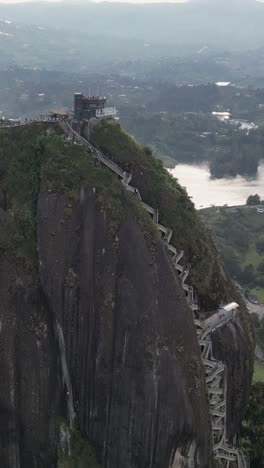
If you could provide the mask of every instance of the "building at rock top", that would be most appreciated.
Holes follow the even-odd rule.
[[[74,118],[77,120],[88,120],[92,118],[113,118],[117,116],[117,111],[115,107],[105,107],[106,102],[107,98],[103,96],[86,96],[81,93],[75,93],[74,98]]]

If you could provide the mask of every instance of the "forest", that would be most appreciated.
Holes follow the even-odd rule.
[[[200,211],[200,215],[209,227],[213,234],[224,261],[225,266],[229,274],[240,283],[246,293],[256,295],[259,301],[264,304],[264,214],[257,212],[256,206],[251,205],[241,207],[214,207],[205,209]],[[249,197],[249,203],[252,197]]]
[[[125,128],[141,142],[150,145],[164,161],[169,168],[177,163],[195,163],[208,162],[211,174],[213,178],[233,177],[240,175],[247,177],[252,177],[256,176],[259,164],[264,157],[264,129],[260,127],[250,131],[242,130],[239,126],[223,122],[207,113],[168,113],[142,114],[138,113],[136,117],[124,122]]]

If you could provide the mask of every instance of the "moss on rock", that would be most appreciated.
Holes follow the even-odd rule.
[[[1,222],[0,245],[0,254],[8,251],[16,260],[24,263],[31,271],[37,269],[36,218],[38,198],[41,183],[48,190],[54,192],[65,192],[69,198],[69,203],[79,198],[79,192],[81,185],[95,187],[98,200],[103,209],[107,210],[111,215],[113,232],[116,231],[122,219],[122,199],[123,188],[114,175],[104,168],[95,167],[93,159],[82,146],[65,143],[60,130],[56,125],[50,129],[45,125],[39,124],[20,128],[0,130],[0,216]],[[72,211],[69,204],[68,213],[70,217]]]
[[[96,458],[95,452],[93,448],[87,439],[83,437],[79,431],[75,429],[71,432],[70,439],[70,455],[61,455],[58,464],[58,468],[100,468]]]

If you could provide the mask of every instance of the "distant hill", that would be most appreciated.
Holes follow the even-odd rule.
[[[20,67],[41,68],[71,71],[77,72],[80,71],[91,71],[103,63],[112,62],[116,60],[137,59],[146,55],[144,48],[144,40],[140,40],[125,38],[121,41],[113,35],[102,34],[99,30],[93,32],[89,31],[80,31],[56,28],[54,24],[50,26],[46,24],[36,24],[30,22],[30,14],[28,20],[21,24],[21,19],[19,16],[19,21],[14,20],[8,16],[0,16],[0,68],[10,67],[15,65]],[[156,44],[149,55],[157,56],[163,54],[163,47]],[[26,4],[23,8],[27,9]]]
[[[156,44],[163,44],[163,55],[166,55],[169,47],[174,47],[183,54],[190,48],[196,50],[202,46],[206,45],[219,50],[241,50],[259,47],[263,44],[264,36],[264,5],[253,0],[231,0],[222,1],[218,0],[202,3],[194,2],[179,4],[147,4],[91,3],[76,5],[69,4],[39,3],[34,4],[34,9],[31,4],[1,5],[1,15],[13,20],[29,24],[42,25],[64,30],[80,31],[98,38],[107,36],[118,40],[125,38],[132,41],[146,41],[153,49]]]

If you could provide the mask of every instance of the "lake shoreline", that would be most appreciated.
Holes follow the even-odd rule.
[[[198,210],[212,206],[222,207],[225,206],[232,207],[245,206],[247,199],[250,195],[258,194],[264,200],[264,163],[260,164],[257,177],[246,179],[240,176],[233,178],[224,178],[218,179],[212,178],[209,169],[208,164],[203,163],[199,165],[195,164],[178,164],[172,169],[168,169],[169,173],[178,180],[181,185],[186,189],[195,206]]]

